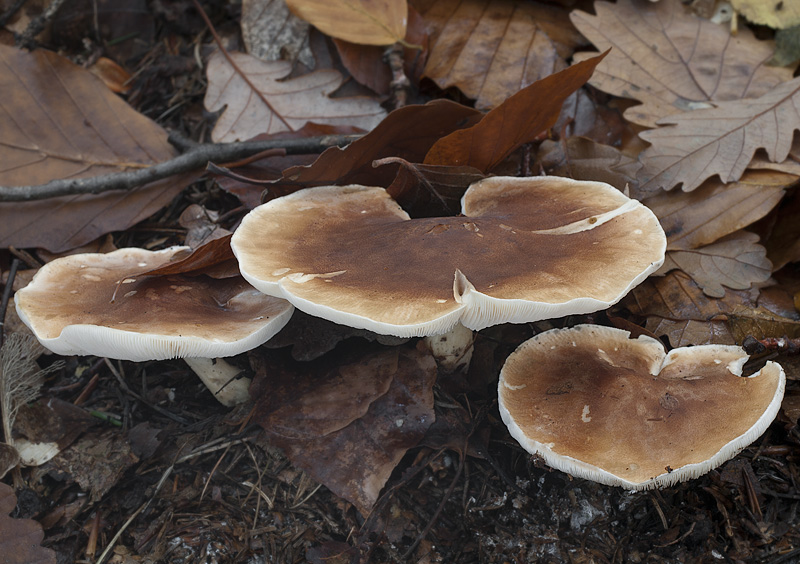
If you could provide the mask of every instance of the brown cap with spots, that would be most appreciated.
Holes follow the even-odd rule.
[[[508,359],[501,372],[499,384],[499,409],[512,435],[528,452],[540,454],[550,466],[576,476],[629,489],[645,489],[666,486],[699,476],[731,458],[763,433],[780,409],[786,379],[781,366],[771,361],[751,378],[740,376],[748,355],[738,346],[709,345],[675,349],[667,354],[659,341],[646,336],[630,340],[628,331],[592,325],[583,325],[572,328],[547,331],[522,344]]]
[[[599,310],[613,304],[662,264],[667,241],[655,215],[648,209],[607,184],[554,177],[511,178],[495,176],[472,185],[462,199],[463,216],[411,219],[382,188],[358,186],[332,186],[307,189],[269,202],[248,213],[230,242],[244,277],[260,291],[287,299],[306,313],[351,326],[403,337],[445,333],[459,322],[473,330],[505,322],[519,323]]]
[[[254,348],[267,340],[287,323],[294,308],[286,301],[261,294],[240,277],[217,280],[204,276],[187,276],[131,277],[132,273],[145,272],[167,263],[173,255],[187,249],[176,247],[156,252],[135,248],[122,249],[106,254],[78,254],[57,259],[42,267],[29,285],[16,293],[15,302],[20,317],[31,329],[43,345],[55,353],[66,355],[94,355],[134,361],[171,358],[231,356]]]

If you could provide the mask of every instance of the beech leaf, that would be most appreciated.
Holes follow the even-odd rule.
[[[737,35],[731,35],[728,28],[692,14],[680,0],[661,0],[655,3],[636,0],[621,0],[615,4],[599,1],[595,3],[596,16],[577,10],[571,14],[574,25],[600,50],[613,49],[594,75],[590,83],[601,90],[618,96],[636,99],[643,104],[626,109],[625,119],[652,128],[660,118],[679,112],[709,106],[709,102],[760,97],[776,86],[792,78],[792,69],[766,66],[774,51],[773,42],[757,40],[749,29],[741,27]],[[574,57],[577,62],[592,54],[580,53]]]
[[[660,188],[669,190],[681,183],[684,191],[692,191],[716,173],[726,183],[738,180],[750,163],[757,149],[763,148],[774,163],[784,161],[790,153],[795,129],[800,129],[800,77],[780,85],[758,99],[721,102],[714,108],[694,111],[668,117],[659,121],[658,125],[672,125],[640,133],[641,137],[652,144],[640,157],[643,166],[638,175],[643,192]]]
[[[656,275],[679,269],[689,274],[708,296],[719,298],[724,297],[725,291],[722,286],[740,290],[750,288],[753,283],[764,282],[771,276],[772,265],[766,256],[766,249],[757,243],[758,235],[743,231],[729,235],[712,244],[695,249],[671,251],[667,253],[664,264]]]
[[[16,507],[16,499],[13,489],[4,483],[0,483],[0,552],[3,562],[9,564],[56,564],[56,552],[39,546],[44,537],[41,525],[30,519],[13,519],[8,515]]]
[[[283,80],[291,71],[292,63],[285,61],[262,61],[244,53],[229,53],[237,68],[230,64],[222,53],[216,52],[209,61],[207,71],[209,83],[204,103],[209,112],[225,109],[214,127],[212,137],[216,143],[250,139],[260,134],[268,134],[299,129],[311,121],[321,124],[354,126],[366,130],[373,129],[387,114],[374,99],[367,97],[333,98],[328,96],[342,84],[342,75],[336,70],[321,70],[297,77]]]
[[[436,165],[469,166],[486,173],[499,164],[515,150],[555,124],[562,106],[567,97],[587,82],[594,69],[606,54],[604,53],[542,79],[518,92],[484,116],[482,120],[474,126],[456,131],[438,140],[428,152],[424,164]]]
[[[43,184],[56,179],[88,177],[142,168],[177,156],[177,152],[167,141],[167,132],[154,122],[132,109],[90,72],[75,65],[67,59],[42,49],[31,53],[0,45],[0,90],[3,94],[0,103],[0,186],[30,186]],[[193,175],[182,175],[128,191],[120,190],[94,195],[68,196],[37,201],[0,203],[0,247],[43,247],[53,252],[61,252],[87,243],[111,231],[123,230],[148,217],[165,205],[192,180]]]
[[[328,36],[358,44],[371,45],[388,45],[404,40],[406,33],[408,5],[406,0],[287,0],[287,4],[293,13],[312,24]]]

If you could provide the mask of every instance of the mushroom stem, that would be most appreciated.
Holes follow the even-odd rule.
[[[249,392],[251,378],[236,378],[241,371],[224,360],[219,358],[215,359],[207,358],[185,358],[184,360],[202,381],[218,401],[227,407],[232,407],[244,403],[250,399]]]
[[[435,358],[440,370],[445,373],[451,373],[468,370],[473,352],[474,338],[474,332],[458,322],[451,330],[443,334],[425,337],[424,341]]]

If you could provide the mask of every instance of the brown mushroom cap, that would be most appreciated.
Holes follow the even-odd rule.
[[[293,310],[289,302],[261,294],[240,277],[219,280],[204,276],[188,276],[130,277],[132,273],[148,271],[166,263],[176,253],[184,251],[182,246],[155,252],[136,248],[121,249],[107,254],[78,254],[57,259],[42,267],[30,284],[15,294],[16,307],[20,317],[31,329],[43,345],[55,353],[66,355],[94,355],[135,361],[171,358],[231,356],[254,348],[267,340],[287,323]]]
[[[701,475],[731,458],[763,433],[780,409],[786,379],[781,366],[771,361],[752,377],[740,377],[747,355],[740,347],[713,345],[679,348],[666,353],[660,342],[644,335],[633,341],[627,331],[593,325],[584,325],[544,332],[524,343],[508,358],[501,372],[498,391],[500,412],[513,437],[529,452],[540,454],[550,466],[576,476],[631,489],[646,489],[671,485]]]
[[[271,201],[248,213],[230,242],[245,278],[262,292],[287,299],[304,312],[342,324],[403,337],[445,333],[458,322],[473,330],[504,322],[526,322],[603,309],[616,302],[662,263],[667,242],[656,217],[645,207],[607,184],[552,177],[515,178],[493,177],[472,185],[462,198],[463,217],[410,219],[382,188],[358,186],[331,186],[307,189]]]

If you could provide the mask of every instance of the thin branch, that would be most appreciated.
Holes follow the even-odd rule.
[[[198,145],[180,156],[145,168],[93,177],[55,180],[39,186],[0,186],[0,202],[11,202],[41,200],[54,197],[87,194],[96,194],[113,190],[129,190],[139,186],[175,175],[205,168],[208,161],[229,162],[271,149],[284,149],[287,154],[301,154],[318,153],[329,147],[346,145],[359,138],[361,135],[328,135],[311,138],[255,141],[218,144],[208,144]]]

